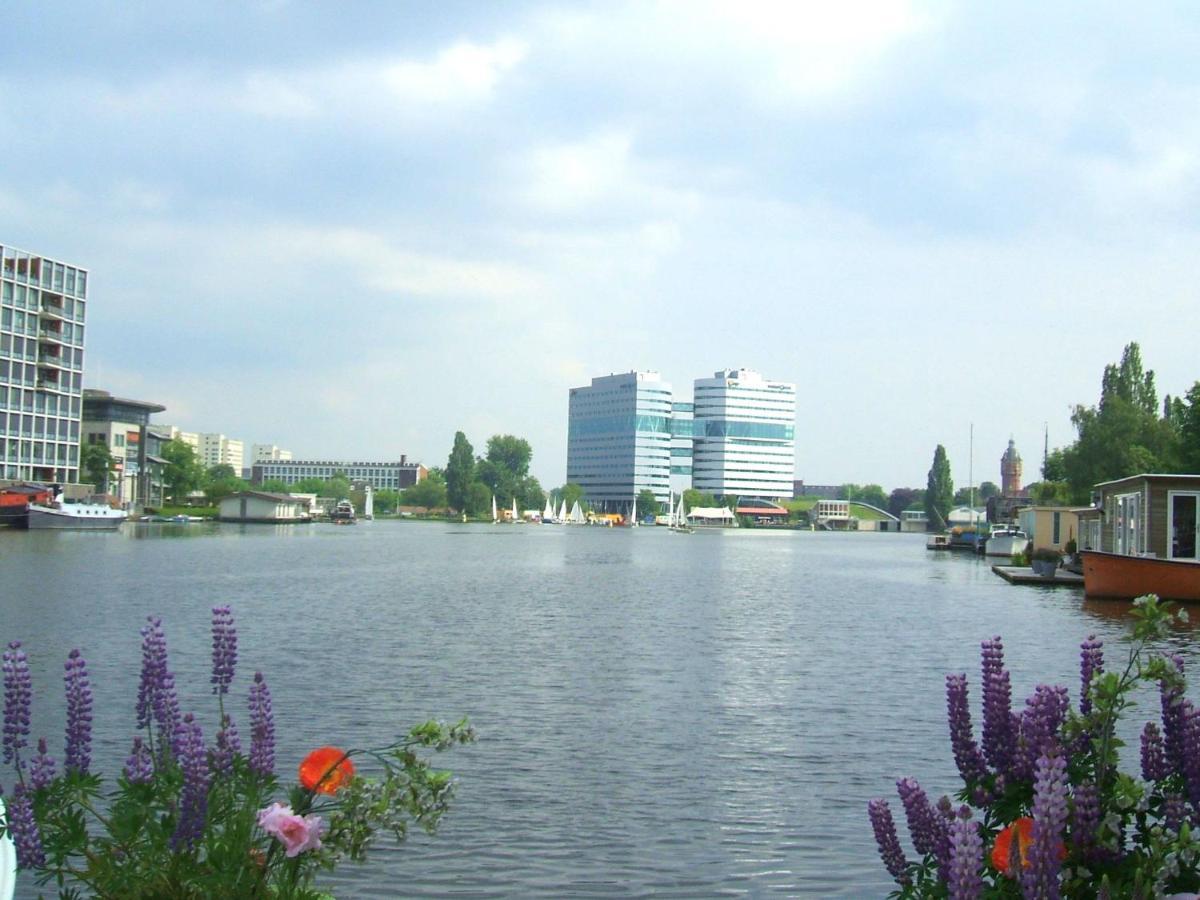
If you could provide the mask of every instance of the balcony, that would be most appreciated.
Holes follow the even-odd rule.
[[[38,340],[42,343],[62,345],[66,345],[67,343],[62,334],[61,331],[57,331],[43,328],[38,330]]]
[[[48,355],[43,353],[37,361],[37,366],[45,368],[66,371],[69,367],[64,358],[56,354]]]
[[[67,386],[60,382],[55,371],[52,376],[39,370],[35,383],[36,390],[65,394],[69,393]]]
[[[43,318],[58,321],[67,321],[63,306],[50,301],[43,294],[43,299],[39,311],[39,316]]]

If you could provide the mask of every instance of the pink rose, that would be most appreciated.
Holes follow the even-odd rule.
[[[292,858],[307,850],[315,850],[321,848],[320,835],[324,829],[324,823],[320,816],[313,815],[301,816],[294,814],[290,807],[276,802],[259,812],[257,822],[265,832],[274,836],[284,844],[287,857]]]

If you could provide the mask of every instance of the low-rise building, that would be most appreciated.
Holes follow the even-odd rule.
[[[1148,473],[1098,484],[1100,518],[1098,550],[1111,553],[1200,562],[1200,474],[1152,474]]]
[[[900,517],[900,531],[908,533],[916,532],[923,533],[928,531],[929,519],[924,509],[903,510]]]
[[[310,514],[306,503],[287,494],[256,491],[242,491],[223,498],[219,501],[218,520],[225,522],[292,524],[310,521]]]
[[[279,481],[289,485],[310,479],[328,480],[340,474],[353,482],[366,482],[375,490],[402,490],[417,483],[427,475],[427,469],[419,463],[409,462],[403,454],[397,462],[360,462],[329,460],[269,460],[254,463],[251,470],[251,482],[258,486],[267,481]]]
[[[818,527],[841,528],[848,528],[851,517],[849,500],[821,499],[809,511],[808,516],[811,524]]]
[[[1036,549],[1048,549],[1063,552],[1070,541],[1077,540],[1079,533],[1079,519],[1078,510],[1064,507],[1044,506],[1028,506],[1017,511],[1019,529],[1023,530]]]
[[[112,494],[125,508],[134,509],[162,506],[163,501],[163,473],[167,462],[162,456],[162,446],[171,438],[166,430],[152,424],[149,418],[155,413],[165,411],[163,404],[115,397],[103,390],[84,389],[82,406],[82,426],[83,442],[88,444],[103,443],[115,460],[115,471],[106,482],[95,486],[98,493]]]
[[[289,461],[293,459],[292,451],[284,449],[272,444],[252,444],[252,462],[279,461]]]

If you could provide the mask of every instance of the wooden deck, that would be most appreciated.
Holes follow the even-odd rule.
[[[1082,588],[1084,583],[1083,576],[1059,568],[1051,578],[1043,577],[1034,573],[1030,567],[1021,567],[994,565],[992,571],[1011,583],[1047,586],[1070,586]]]

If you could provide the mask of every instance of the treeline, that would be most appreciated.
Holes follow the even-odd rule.
[[[1165,396],[1160,405],[1153,370],[1144,370],[1139,344],[1130,342],[1124,349],[1120,362],[1104,367],[1099,402],[1093,406],[1076,405],[1070,418],[1078,436],[1073,443],[1049,453],[1043,468],[1043,482],[1033,490],[1038,501],[1083,504],[1088,502],[1094,484],[1148,472],[1200,472],[1200,381],[1195,382],[1183,397]]]
[[[511,435],[495,435],[489,438],[485,455],[477,457],[471,444],[463,432],[457,431],[445,470],[446,505],[459,512],[476,518],[490,513],[493,495],[498,507],[509,508],[515,499],[519,510],[542,509],[547,496],[536,478],[528,473],[533,451],[527,440]]]

